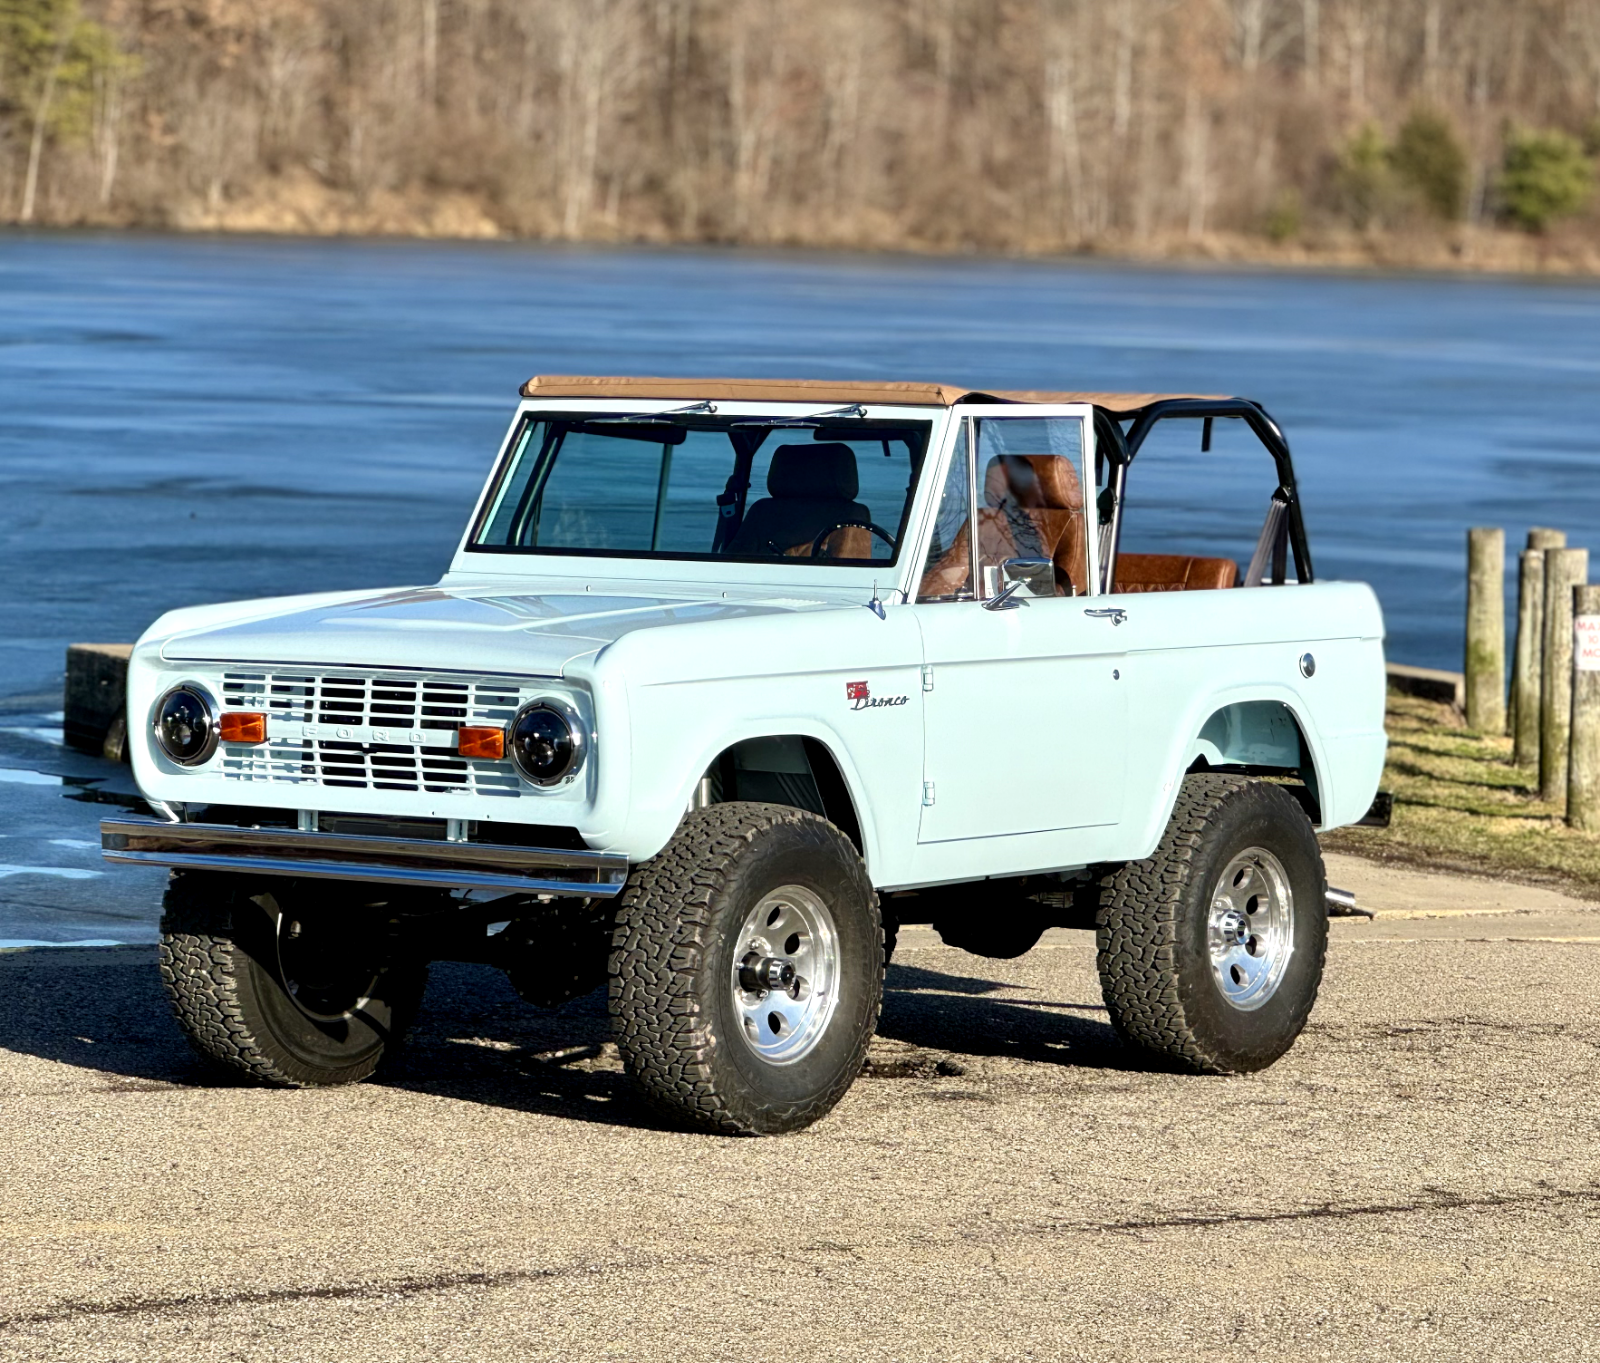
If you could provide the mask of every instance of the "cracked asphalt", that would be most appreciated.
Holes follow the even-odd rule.
[[[735,1141],[661,1129],[627,1094],[596,997],[546,1015],[522,1005],[494,971],[438,965],[413,1047],[382,1081],[335,1091],[272,1092],[217,1082],[192,1059],[167,1016],[149,947],[0,952],[0,1357],[9,1360],[682,1360],[731,1356],[809,1359],[1575,1359],[1600,1357],[1600,1177],[1595,1098],[1600,1039],[1600,909],[1556,894],[1331,860],[1332,876],[1379,910],[1376,921],[1335,920],[1327,981],[1307,1034],[1283,1062],[1256,1077],[1198,1078],[1141,1071],[1106,1026],[1088,934],[1056,931],[1020,961],[992,962],[943,947],[927,929],[905,933],[868,1072],[829,1119],[795,1138]]]

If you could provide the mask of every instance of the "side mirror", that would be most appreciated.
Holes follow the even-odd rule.
[[[1050,597],[1056,595],[1055,569],[1052,560],[1045,558],[1010,558],[1001,563],[1001,574],[1006,583],[1017,583],[1020,591],[1028,595],[1039,597]]]

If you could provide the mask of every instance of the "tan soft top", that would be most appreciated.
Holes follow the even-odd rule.
[[[924,382],[749,379],[703,379],[548,375],[531,377],[519,390],[525,398],[647,399],[687,403],[702,400],[932,406],[951,406],[961,401],[991,399],[1002,402],[1091,404],[1118,413],[1132,413],[1167,398],[1210,398],[1218,395],[1180,394],[974,390],[959,386]]]

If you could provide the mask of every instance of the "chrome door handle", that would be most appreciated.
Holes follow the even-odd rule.
[[[1127,620],[1127,612],[1121,608],[1107,608],[1105,609],[1086,609],[1084,613],[1087,617],[1104,618],[1109,618],[1114,626],[1119,626]]]

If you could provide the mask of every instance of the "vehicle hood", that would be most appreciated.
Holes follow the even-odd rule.
[[[825,608],[825,603],[808,600],[727,600],[721,596],[681,597],[572,591],[467,591],[432,587],[387,591],[366,596],[314,602],[198,628],[177,628],[162,642],[161,655],[168,661],[241,662],[462,671],[557,677],[577,658],[591,655],[627,633],[672,625]]]

